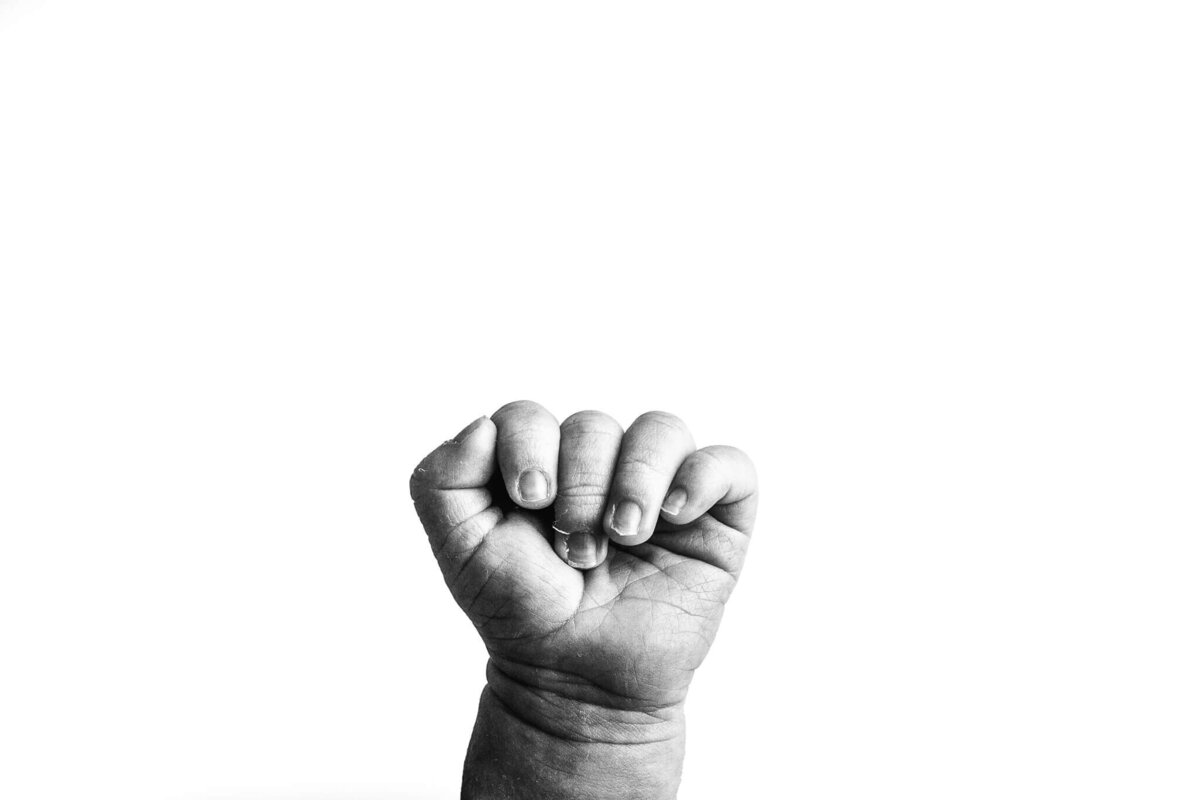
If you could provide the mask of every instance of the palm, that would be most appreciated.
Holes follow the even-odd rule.
[[[737,577],[729,572],[699,559],[680,554],[672,545],[686,537],[713,535],[715,528],[729,530],[707,514],[686,527],[661,523],[653,541],[631,548],[614,548],[603,565],[583,573],[564,564],[544,544],[550,533],[548,523],[536,514],[513,509],[485,538],[484,552],[478,553],[473,577],[465,575],[454,591],[493,655],[530,667],[567,673],[587,680],[608,692],[629,696],[633,686],[654,687],[667,698],[684,689],[708,650]],[[487,552],[486,542],[504,542],[503,551]]]

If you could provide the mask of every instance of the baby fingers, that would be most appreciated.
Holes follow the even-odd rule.
[[[718,445],[702,448],[692,453],[683,461],[675,475],[662,506],[662,518],[676,524],[687,525],[708,511],[720,521],[748,535],[752,529],[757,496],[757,477],[754,465],[745,453],[734,447]]]

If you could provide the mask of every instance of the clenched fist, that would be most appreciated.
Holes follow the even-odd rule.
[[[465,770],[464,798],[673,798],[679,779],[683,749],[683,704],[692,675],[707,654],[745,558],[757,502],[754,466],[740,450],[722,445],[698,449],[682,420],[660,411],[643,414],[625,431],[612,417],[597,411],[577,412],[561,423],[535,402],[506,404],[490,418],[480,418],[426,457],[413,474],[409,488],[449,589],[482,636],[490,657],[485,688]]]

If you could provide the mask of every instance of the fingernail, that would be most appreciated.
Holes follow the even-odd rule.
[[[640,506],[634,501],[626,499],[620,502],[616,507],[613,513],[612,526],[616,533],[621,536],[631,537],[637,535],[642,513]]]
[[[662,511],[669,515],[673,516],[679,513],[687,501],[687,494],[685,489],[680,487],[671,491],[663,502]]]
[[[522,500],[526,502],[539,502],[545,500],[549,493],[549,482],[548,477],[541,469],[531,468],[521,473],[518,480],[518,492]]]
[[[461,431],[454,437],[450,441],[455,444],[460,444],[476,430],[479,428],[483,421],[489,418],[485,415],[474,421]]]
[[[567,561],[570,566],[580,569],[590,569],[597,565],[602,559],[599,552],[600,548],[596,536],[587,532],[568,533],[566,544]]]

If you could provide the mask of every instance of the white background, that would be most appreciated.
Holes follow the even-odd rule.
[[[683,798],[1194,798],[1200,795],[1200,491],[1198,228],[1200,221],[1200,32],[1191,2],[691,3],[92,2],[0,1],[0,795],[9,798],[451,799],[483,680],[484,652],[445,589],[407,498],[407,473],[427,450],[509,399],[535,398],[559,416],[596,406],[626,422],[651,407],[681,414],[702,444],[736,443],[759,462],[764,498],[754,548],[715,647],[693,686]]]

